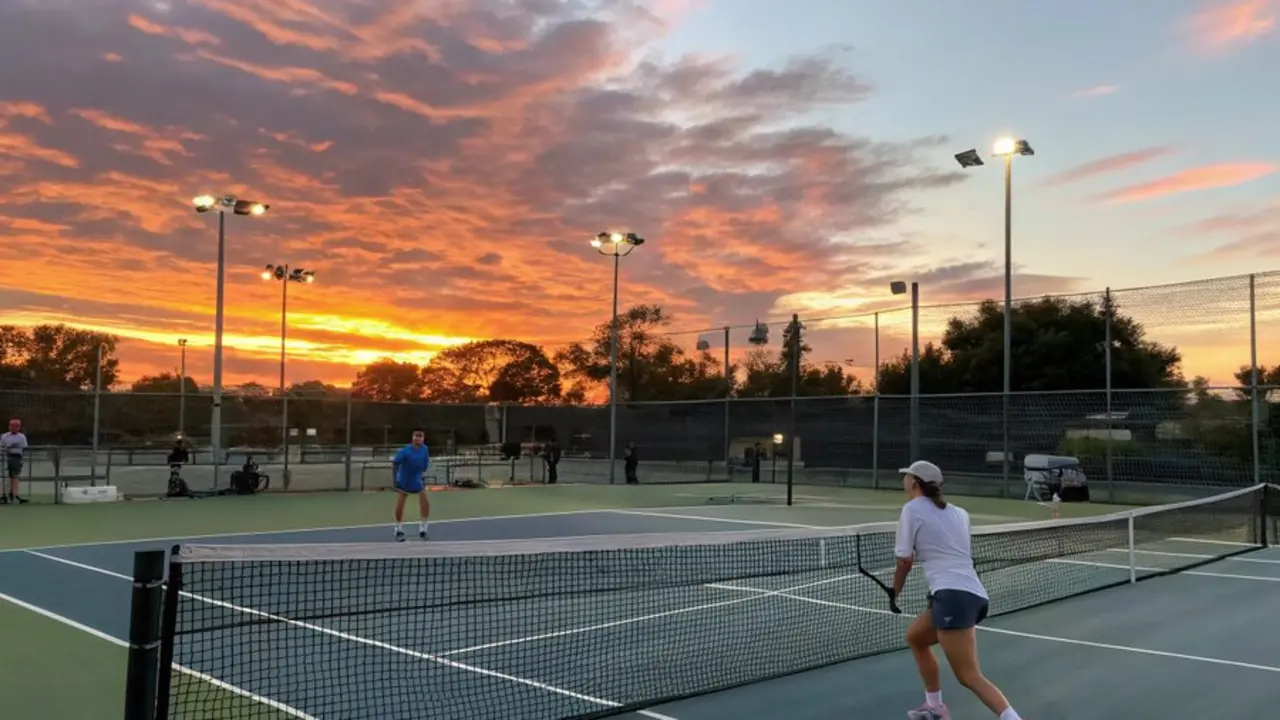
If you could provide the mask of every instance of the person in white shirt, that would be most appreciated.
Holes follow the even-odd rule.
[[[28,446],[27,438],[21,431],[21,421],[16,418],[11,418],[8,424],[8,431],[0,436],[0,451],[9,481],[9,485],[7,495],[0,487],[0,503],[24,504],[28,501],[19,496],[19,480],[23,467],[24,453]]]
[[[928,608],[913,621],[907,632],[907,640],[925,687],[925,705],[908,713],[909,720],[950,720],[951,715],[942,701],[939,668],[932,651],[932,645],[940,645],[959,683],[975,694],[1000,720],[1022,720],[1001,691],[980,672],[974,628],[987,617],[989,597],[975,569],[971,548],[971,524],[968,512],[944,500],[941,488],[943,480],[942,471],[931,462],[917,461],[900,471],[903,475],[903,487],[909,499],[902,509],[898,527],[895,552],[897,563],[892,592],[895,599],[901,592],[916,559],[922,564],[929,590]]]

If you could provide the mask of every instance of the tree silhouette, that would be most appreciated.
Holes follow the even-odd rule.
[[[671,323],[672,317],[657,305],[636,305],[619,315],[619,343],[618,358],[619,400],[630,402],[722,398],[728,394],[729,387],[720,362],[707,351],[699,351],[691,356],[681,347],[662,334],[662,329]],[[564,367],[571,378],[598,384],[609,380],[611,367],[611,322],[598,324],[587,344],[575,343],[556,355],[556,362]]]
[[[737,391],[739,397],[790,397],[792,390],[792,327],[790,323],[783,330],[781,347],[776,353],[760,348],[749,350],[744,361],[745,376]],[[815,364],[807,359],[813,349],[805,342],[802,328],[800,339],[800,359],[797,396],[837,396],[853,394],[862,389],[859,380],[836,363]]]
[[[101,380],[103,388],[108,388],[117,382],[119,362],[115,355],[118,338],[111,335],[60,325],[45,324],[25,330],[14,326],[0,326],[0,379],[17,387],[26,386],[36,388],[68,390],[89,390],[94,387],[98,370],[98,349],[102,348]]]
[[[423,394],[423,384],[420,367],[411,363],[403,363],[388,359],[384,359],[372,363],[359,372],[352,386],[352,398],[384,402],[396,402],[420,400]]]
[[[190,377],[180,378],[177,373],[163,372],[156,375],[144,375],[131,384],[130,391],[134,393],[144,394],[181,394],[184,385],[186,394],[198,394],[200,390],[196,382]]]
[[[1015,391],[1097,390],[1106,386],[1106,326],[1111,313],[1111,386],[1115,389],[1183,388],[1186,384],[1179,368],[1181,356],[1177,349],[1146,339],[1142,325],[1103,303],[1049,297],[1014,305],[1012,321],[1012,386]],[[951,317],[939,347],[928,343],[921,352],[920,377],[921,393],[966,393],[1001,392],[1003,385],[1003,309],[1000,303],[986,300],[971,317]],[[889,394],[907,394],[910,390],[910,354],[907,350],[900,356],[882,364],[880,372],[880,391]]]
[[[507,402],[516,403],[539,403],[554,400],[561,395],[559,371],[539,346],[515,340],[493,339],[468,343],[446,349],[437,355],[421,372],[424,398],[431,402],[456,403]]]

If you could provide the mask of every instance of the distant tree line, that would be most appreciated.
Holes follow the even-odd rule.
[[[1116,390],[1181,390],[1167,394],[1169,409],[1196,407],[1197,429],[1208,437],[1247,418],[1251,369],[1244,365],[1234,376],[1241,387],[1226,397],[1211,393],[1204,378],[1184,379],[1179,350],[1148,338],[1142,325],[1113,306],[1089,300],[1046,298],[1016,305],[1012,319],[1012,380],[1015,391],[1098,391],[1106,386],[1109,337],[1111,387]],[[302,424],[308,412],[332,416],[340,412],[318,402],[352,399],[381,403],[572,405],[599,398],[611,375],[610,322],[597,325],[586,339],[551,354],[542,346],[512,339],[482,340],[446,348],[424,367],[387,358],[362,368],[347,389],[315,380],[290,385],[291,413]],[[639,305],[628,309],[618,318],[618,400],[628,403],[706,399],[788,397],[791,393],[790,326],[774,347],[753,347],[726,370],[721,356],[680,346],[665,334],[674,318],[658,305]],[[61,325],[29,327],[0,326],[0,390],[82,392],[94,388],[99,347],[102,351],[101,380],[105,388],[118,384],[117,337]],[[1002,386],[1003,314],[1002,305],[988,300],[970,314],[951,317],[941,338],[921,348],[920,382],[922,394],[999,392]],[[797,389],[800,396],[841,396],[875,390],[875,378],[856,378],[838,363],[816,362],[801,335]],[[279,391],[256,382],[226,389],[233,399],[223,411],[270,439]],[[206,387],[173,371],[139,377],[129,388],[130,395],[176,396],[185,385],[191,419],[207,408]],[[905,352],[880,364],[879,392],[899,396],[910,392],[910,354]],[[1280,365],[1259,367],[1259,385],[1280,386]],[[338,427],[341,421],[331,418],[306,427]],[[1245,443],[1234,430],[1225,444]],[[144,435],[141,420],[127,435]],[[368,424],[389,428],[391,423],[370,418]],[[317,401],[311,411],[303,399]],[[176,414],[168,408],[152,414]]]

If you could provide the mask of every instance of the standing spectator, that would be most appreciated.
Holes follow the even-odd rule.
[[[552,440],[544,446],[543,455],[548,470],[546,484],[554,484],[558,481],[557,466],[562,456],[562,452],[555,440]]]
[[[4,463],[9,481],[9,486],[7,495],[0,489],[0,504],[6,503],[23,504],[29,502],[20,496],[19,492],[20,476],[23,468],[24,454],[28,446],[27,437],[21,431],[21,421],[17,418],[11,418],[8,423],[8,431],[0,436],[0,450],[4,457]]]
[[[756,483],[760,483],[760,478],[761,464],[764,451],[761,443],[757,440],[751,449],[750,454],[748,459],[751,464],[751,482]]]
[[[635,442],[632,442],[627,445],[624,455],[626,484],[638,484],[638,478],[637,473],[639,460],[637,455]]]

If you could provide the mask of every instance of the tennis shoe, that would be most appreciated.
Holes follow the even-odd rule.
[[[934,707],[924,705],[919,708],[907,712],[908,720],[951,720],[951,715],[948,709],[945,705]]]
[[[420,539],[424,541],[428,539],[428,535],[426,531],[424,530],[420,530],[418,534]]]
[[[406,538],[403,530],[397,529],[395,532],[395,542],[404,542]]]

